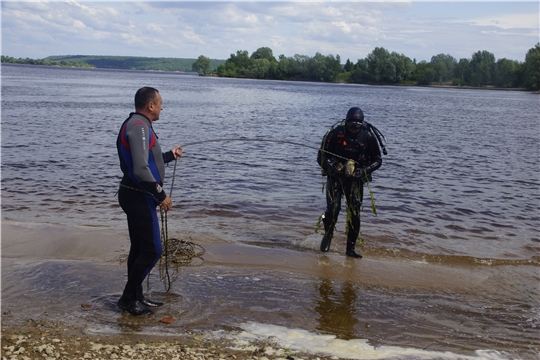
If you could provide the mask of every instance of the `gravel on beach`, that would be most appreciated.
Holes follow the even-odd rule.
[[[72,325],[45,321],[36,322],[29,318],[24,325],[8,326],[2,323],[1,346],[1,360],[83,360],[87,359],[140,360],[299,360],[323,360],[338,359],[334,357],[327,357],[292,351],[266,342],[246,342],[241,344],[228,339],[212,337],[204,332],[189,332],[178,337],[165,339],[132,334],[133,335],[84,334],[81,330]]]

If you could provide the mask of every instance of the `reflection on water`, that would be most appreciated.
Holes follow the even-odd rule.
[[[355,325],[359,322],[356,315],[357,311],[357,297],[355,287],[349,282],[345,281],[340,287],[338,291],[334,290],[334,286],[331,281],[327,279],[322,279],[318,285],[318,289],[321,297],[316,302],[315,310],[319,315],[317,330],[323,333],[334,334],[339,338],[348,340],[356,337]]]

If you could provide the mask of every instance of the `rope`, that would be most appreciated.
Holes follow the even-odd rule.
[[[193,242],[175,238],[168,238],[167,217],[167,212],[160,206],[162,226],[161,233],[163,248],[163,250],[159,265],[160,280],[164,283],[166,291],[169,291],[173,283],[178,277],[180,267],[192,265],[193,259],[199,259],[205,261],[202,257],[206,250],[201,246]]]
[[[308,148],[317,150],[321,152],[326,153],[341,159],[346,160],[350,160],[347,158],[339,155],[317,147],[295,142],[283,140],[264,139],[244,138],[224,138],[222,139],[215,139],[193,142],[182,145],[182,148],[189,146],[196,145],[213,142],[218,142],[241,141],[250,141],[265,142],[284,143]]]
[[[163,248],[162,254],[159,265],[160,279],[165,285],[166,291],[169,291],[173,283],[178,277],[179,267],[191,265],[193,260],[197,258],[204,261],[202,257],[206,250],[201,246],[193,242],[175,238],[169,238],[168,233],[167,213],[160,204],[161,224],[161,237]],[[177,165],[178,160],[175,160],[170,192],[168,197],[172,197]],[[171,270],[174,270],[174,274],[171,276]]]

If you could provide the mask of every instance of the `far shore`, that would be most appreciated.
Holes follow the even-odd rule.
[[[404,84],[396,83],[351,83],[344,81],[338,81],[335,83],[346,84],[380,86],[393,86],[416,87],[456,89],[481,90],[517,91],[532,92],[530,93],[540,94],[540,90],[536,91],[529,90],[525,88],[511,88],[497,87],[490,85],[479,87],[463,85],[451,85],[451,83],[446,83],[440,84],[432,83],[428,85],[420,85],[416,83],[402,83]],[[196,76],[197,72],[175,71],[151,70],[134,70],[115,68],[78,67],[74,66],[43,65],[8,63],[1,63],[3,64],[29,66],[60,67],[65,67],[74,69],[77,68],[88,70],[116,70],[120,71],[124,70],[133,71],[145,71],[154,72],[190,74]],[[304,82],[313,82],[306,80],[299,80],[289,79],[285,80],[265,79],[259,79],[248,77],[237,77],[239,78],[255,80],[293,81]],[[212,73],[204,75],[199,76],[216,77],[221,77]]]

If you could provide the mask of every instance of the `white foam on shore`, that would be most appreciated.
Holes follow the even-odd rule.
[[[442,352],[392,346],[383,346],[375,347],[370,345],[367,340],[363,339],[342,340],[333,335],[325,335],[313,333],[300,329],[291,329],[281,326],[249,322],[240,326],[244,330],[233,337],[240,346],[243,341],[246,345],[253,341],[266,341],[276,347],[288,350],[292,352],[303,352],[314,355],[320,355],[349,359],[425,359],[486,360],[502,360],[507,359],[502,353],[492,350],[477,350],[474,356],[467,356],[446,351]]]

